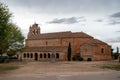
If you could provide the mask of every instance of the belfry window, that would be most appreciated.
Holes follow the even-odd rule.
[[[37,29],[36,33],[38,34],[39,32]]]
[[[35,35],[35,30],[33,30],[33,34]]]

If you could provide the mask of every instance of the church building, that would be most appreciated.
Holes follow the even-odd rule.
[[[69,31],[61,32],[45,33],[41,33],[40,30],[40,26],[39,28],[38,24],[35,23],[31,26],[30,26],[27,38],[25,41],[25,48],[22,53],[22,60],[39,61],[51,61],[49,60],[54,59],[58,61],[67,61],[67,57],[69,42],[71,45],[71,50],[72,48],[71,54],[72,52],[71,59],[72,59],[76,56],[81,56],[84,60],[88,60],[86,59],[91,58],[93,62],[94,61],[111,60],[111,46],[104,42],[100,40],[96,39],[93,37],[83,32],[73,32]]]

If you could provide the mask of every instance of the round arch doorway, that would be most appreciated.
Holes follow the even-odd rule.
[[[36,62],[38,59],[38,53],[35,53],[35,58],[34,58]]]

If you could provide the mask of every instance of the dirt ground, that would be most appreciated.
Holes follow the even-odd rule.
[[[0,66],[3,65],[15,65],[20,66],[20,68],[16,70],[12,70],[7,72],[3,74],[0,74],[0,80],[71,80],[75,79],[76,80],[81,80],[79,79],[84,80],[120,80],[120,71],[111,70],[107,69],[102,69],[101,66],[106,65],[120,64],[116,61],[97,61],[95,62],[53,62],[55,63],[51,62],[16,62],[4,64],[0,64]]]

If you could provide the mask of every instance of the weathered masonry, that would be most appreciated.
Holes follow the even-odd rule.
[[[22,53],[22,59],[25,60],[49,60],[53,59],[62,61],[66,61],[67,59],[67,51],[69,43],[71,43],[72,53],[72,57],[79,55],[85,59],[83,60],[87,60],[89,58],[96,61],[97,60],[110,60],[111,58],[111,46],[110,46],[106,43],[97,39],[95,39],[91,36],[83,32],[77,32],[73,33],[70,31],[63,32],[47,33],[41,33],[40,31],[40,27],[38,27],[38,23],[37,25],[36,23],[31,26],[30,25],[29,32],[27,38],[25,42],[25,49]]]

